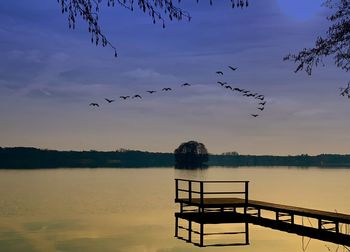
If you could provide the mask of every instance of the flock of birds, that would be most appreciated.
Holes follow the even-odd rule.
[[[131,96],[130,95],[122,96],[118,97],[123,100],[132,99],[142,99],[142,96],[140,94],[136,94]],[[116,101],[117,100],[113,99],[104,98],[104,99],[107,103],[111,103]],[[91,102],[89,105],[91,106],[100,107],[100,104],[95,102]],[[165,87],[164,89],[163,87],[161,91],[166,91],[164,92],[171,91],[172,91],[172,88],[168,87]],[[154,90],[147,90],[146,92],[150,94],[156,93],[158,91]],[[185,83],[180,86],[182,87],[191,86],[191,84],[187,83]]]
[[[250,98],[257,100],[258,104],[257,109],[261,111],[258,112],[262,112],[265,108],[266,103],[265,96],[265,95],[245,89],[237,87],[234,87],[226,82],[221,81],[217,81],[218,84],[223,87],[229,90],[240,93],[245,97]],[[233,71],[235,71],[239,68],[235,67],[229,66],[227,67]],[[217,71],[216,74],[219,75],[223,76],[225,72],[221,71]],[[261,114],[257,113],[252,113],[254,114],[249,114],[253,117],[257,117]]]
[[[249,114],[251,115],[251,116],[255,118],[259,116],[260,114],[265,108],[266,103],[265,96],[262,94],[245,89],[237,87],[234,87],[226,82],[222,81],[217,81],[218,84],[222,87],[228,90],[242,94],[242,96],[255,99],[258,103],[257,109],[260,110],[256,113]],[[133,94],[135,95],[129,95],[121,96],[118,98],[124,100],[131,99],[142,99],[142,96],[139,94]],[[172,91],[173,89],[169,87],[163,87],[160,92],[164,92]],[[92,102],[88,105],[91,106],[96,107],[100,107],[100,103]],[[103,98],[108,103],[112,103],[116,101],[116,99]],[[349,84],[345,91],[342,92],[345,92],[350,97],[350,82]],[[147,90],[146,92],[151,95],[158,92],[157,90]],[[192,85],[187,82],[182,84],[181,83],[181,87],[188,87]],[[224,75],[224,71],[216,71],[216,75],[222,76]],[[235,67],[229,66],[227,67],[233,71],[235,71],[239,68]]]

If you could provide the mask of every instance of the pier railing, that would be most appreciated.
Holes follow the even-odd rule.
[[[202,205],[205,203],[205,199],[208,194],[212,197],[225,195],[227,197],[241,195],[240,198],[244,199],[244,202],[246,206],[248,205],[249,185],[249,181],[205,181],[182,179],[175,179],[175,199],[176,203],[180,198],[179,197],[180,193],[184,193],[187,194],[187,199],[188,203],[193,203],[194,199],[199,200],[199,204]],[[214,191],[208,190],[207,185],[211,185],[234,184],[241,184],[240,190],[222,191]]]

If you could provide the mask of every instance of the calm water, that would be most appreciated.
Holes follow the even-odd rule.
[[[250,198],[255,199],[338,212],[350,213],[350,169],[284,168],[211,168],[201,171],[181,171],[168,168],[140,169],[68,169],[21,171],[13,170],[0,170],[0,250],[5,252],[18,251],[68,252],[72,251],[155,252],[216,251],[302,251],[302,237],[257,226],[250,225],[250,245],[241,247],[223,247],[199,248],[174,238],[174,211],[178,209],[174,202],[174,178],[217,180],[250,180]],[[312,239],[306,251],[336,251],[337,245]]]

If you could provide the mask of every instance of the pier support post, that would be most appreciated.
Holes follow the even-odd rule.
[[[178,217],[175,217],[175,237],[178,237]]]
[[[318,219],[318,229],[321,230],[322,228],[322,220],[320,219]]]
[[[339,222],[335,222],[335,231],[338,235],[339,233]]]
[[[192,221],[189,221],[188,224],[188,240],[191,244],[192,242]]]
[[[245,244],[248,245],[249,245],[249,224],[247,220],[246,219],[245,226]]]
[[[203,240],[204,236],[203,238],[204,234],[204,225],[202,222],[200,225],[200,247],[203,247],[204,243],[203,244]]]

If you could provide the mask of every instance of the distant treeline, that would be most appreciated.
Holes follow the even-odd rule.
[[[16,147],[14,148],[0,148],[0,168],[53,168],[66,167],[75,168],[86,167],[90,168],[103,167],[170,167],[174,165],[174,158],[172,153],[155,153],[140,151],[129,150],[107,151],[66,151],[46,150],[34,148],[20,147]]]
[[[350,167],[350,155],[328,154],[323,154],[315,156],[310,156],[305,154],[292,156],[283,156],[261,155],[257,156],[253,155],[240,155],[210,155],[208,165],[213,166],[291,166],[308,167],[312,166],[321,167]]]
[[[121,149],[116,151],[61,151],[22,147],[15,147],[13,148],[0,148],[0,168],[5,169],[20,169],[43,168],[57,168],[64,167],[75,168],[86,167],[90,168],[105,167],[135,168],[142,167],[174,167],[174,153],[159,153]],[[208,166],[229,166],[233,167],[244,166],[295,166],[306,167],[310,166],[325,167],[350,167],[350,155],[327,154],[323,154],[315,156],[304,155],[288,156],[274,156],[262,155],[258,156],[252,155],[240,155],[237,153],[227,153],[222,155],[209,155]]]

